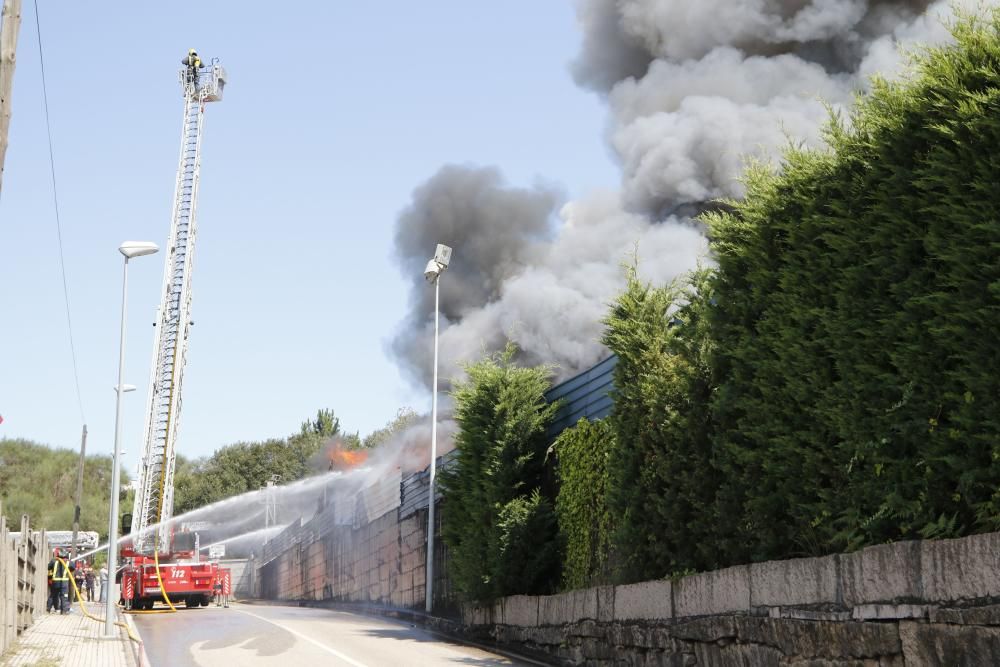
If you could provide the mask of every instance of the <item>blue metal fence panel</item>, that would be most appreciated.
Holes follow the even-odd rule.
[[[399,508],[399,519],[405,518],[417,512],[428,507],[429,487],[429,466],[423,470],[412,474],[402,479],[400,486],[401,490],[401,500]],[[437,459],[437,474],[454,466],[458,450],[452,450]],[[439,501],[443,498],[440,483],[436,480],[435,489],[435,501]]]
[[[550,389],[546,394],[546,398],[550,403],[561,399],[563,403],[548,430],[548,435],[554,439],[563,430],[575,424],[581,418],[592,420],[604,418],[610,413],[613,402],[613,371],[618,361],[616,355],[605,359],[586,371],[563,382]]]

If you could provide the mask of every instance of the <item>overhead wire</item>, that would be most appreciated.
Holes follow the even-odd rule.
[[[82,424],[86,422],[79,379],[78,367],[73,330],[66,272],[58,197],[56,173],[54,162],[54,155],[44,60],[44,53],[37,0],[34,0],[35,20],[39,54],[44,109],[47,133],[52,187],[61,274],[67,323],[72,360],[74,381],[77,401]]]

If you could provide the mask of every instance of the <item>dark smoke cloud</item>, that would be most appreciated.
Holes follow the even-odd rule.
[[[507,187],[497,168],[448,165],[414,191],[412,201],[399,217],[395,237],[395,253],[410,283],[410,309],[392,344],[393,351],[411,376],[425,382],[431,367],[432,349],[428,344],[428,334],[433,332],[434,289],[423,279],[423,271],[438,242],[454,248],[453,261],[440,281],[442,325],[462,320],[500,298],[503,284],[540,260],[541,252],[554,233],[553,215],[562,197],[557,190],[544,186],[528,189]],[[481,332],[482,339],[471,338],[462,345],[462,357],[484,347],[492,349],[502,342],[503,332],[486,329]]]
[[[723,0],[584,0],[577,4],[585,32],[584,49],[572,68],[577,80],[596,85],[607,98],[612,116],[608,140],[622,163],[624,204],[628,209],[653,217],[684,204],[697,204],[723,197],[740,197],[743,193],[739,178],[748,159],[774,160],[789,141],[819,147],[829,105],[838,110],[846,109],[874,71],[893,73],[900,68],[897,45],[902,42],[942,40],[946,35],[938,18],[948,12],[946,3],[921,0],[758,0],[746,3]],[[613,32],[622,57],[632,64],[630,73],[603,50],[612,47],[587,48]]]
[[[447,166],[417,190],[397,224],[396,252],[412,285],[409,313],[392,344],[393,351],[411,376],[428,385],[431,377],[433,290],[422,281],[422,270],[438,241],[455,247],[453,263],[442,284],[441,374],[446,378],[455,375],[460,362],[474,360],[512,340],[520,346],[525,363],[556,363],[559,380],[587,368],[608,353],[599,342],[608,304],[624,283],[621,266],[638,252],[641,277],[662,284],[705,261],[706,244],[691,217],[720,198],[743,196],[740,177],[749,158],[773,163],[787,144],[822,146],[821,127],[830,112],[848,110],[857,91],[867,89],[869,75],[897,76],[905,60],[901,52],[916,43],[943,43],[950,38],[942,22],[950,19],[952,3],[942,0],[578,0],[578,18],[583,33],[581,54],[570,67],[577,82],[602,94],[610,110],[607,138],[623,169],[620,193],[597,193],[563,205],[554,221],[559,195],[549,188],[523,189],[506,186],[496,169]],[[1000,1],[959,0],[953,5],[968,12]]]
[[[624,31],[614,0],[600,0],[580,3],[578,7],[578,19],[583,35],[583,42],[580,56],[571,66],[574,79],[578,84],[600,92],[607,92],[618,81],[631,77],[642,77],[653,58],[635,39]]]
[[[480,359],[484,353],[501,349],[508,340],[517,344],[524,364],[553,363],[559,380],[597,363],[607,353],[599,342],[607,306],[623,282],[622,263],[631,262],[638,248],[644,277],[661,283],[695,266],[696,258],[703,253],[704,241],[695,227],[677,218],[657,224],[622,209],[616,193],[597,193],[559,208],[557,228],[553,221],[557,196],[551,189],[522,189],[506,186],[495,169],[448,166],[415,191],[411,205],[399,216],[395,251],[411,284],[410,310],[392,343],[393,352],[413,381],[430,385],[433,348],[433,288],[423,280],[423,270],[437,240],[453,247],[452,263],[441,281],[441,310],[440,373],[443,382],[459,374],[460,363]]]

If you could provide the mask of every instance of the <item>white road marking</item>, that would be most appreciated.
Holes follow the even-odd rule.
[[[306,635],[291,628],[262,616],[257,615],[241,609],[233,609],[233,610],[266,622],[276,626],[305,641],[306,641],[327,652],[355,667],[368,667],[363,663],[359,662],[340,652]]]

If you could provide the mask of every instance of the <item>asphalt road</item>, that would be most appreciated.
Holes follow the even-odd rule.
[[[151,667],[250,667],[279,665],[283,667],[337,666],[366,667],[474,666],[481,667],[539,664],[518,661],[483,650],[453,642],[404,622],[322,609],[276,606],[235,604],[228,609],[215,607],[180,609],[174,614],[134,615]]]

